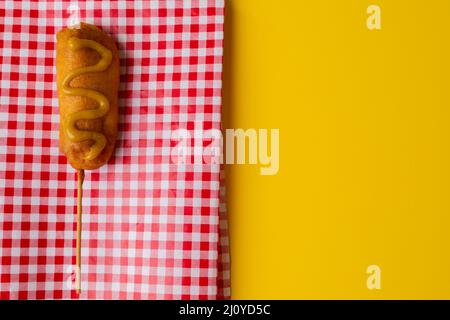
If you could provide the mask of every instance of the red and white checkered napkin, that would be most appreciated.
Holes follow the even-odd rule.
[[[220,166],[200,163],[186,165],[173,163],[170,159],[171,133],[174,129],[221,129],[221,86],[224,7],[224,0],[123,1],[8,1],[0,1],[0,49],[1,71],[0,114],[0,299],[79,298],[71,288],[72,270],[75,260],[76,175],[58,148],[59,115],[55,79],[55,33],[79,16],[80,20],[100,26],[116,38],[121,52],[120,133],[115,154],[109,163],[98,170],[87,172],[84,187],[84,207],[82,241],[82,298],[95,299],[206,299],[225,298],[229,296],[229,270],[226,213],[221,202]]]

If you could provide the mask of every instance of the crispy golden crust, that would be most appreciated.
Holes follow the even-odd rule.
[[[114,149],[118,127],[118,109],[119,61],[118,51],[113,39],[103,31],[92,25],[82,23],[80,28],[66,28],[58,32],[57,37],[56,68],[57,72],[56,77],[59,96],[59,107],[61,119],[72,113],[80,110],[97,108],[97,101],[86,97],[65,95],[61,93],[63,78],[71,71],[77,68],[94,65],[99,61],[100,55],[95,51],[89,48],[83,48],[73,52],[69,47],[68,40],[72,37],[94,40],[112,51],[112,61],[108,69],[102,72],[89,73],[83,74],[72,80],[70,86],[91,89],[98,91],[105,95],[110,103],[110,109],[106,117],[90,120],[80,120],[75,124],[79,130],[85,130],[101,132],[107,139],[107,145],[98,157],[92,160],[84,160],[83,157],[94,141],[73,142],[68,139],[60,125],[60,149],[67,157],[70,164],[76,169],[82,169],[89,170],[98,168],[107,163]]]

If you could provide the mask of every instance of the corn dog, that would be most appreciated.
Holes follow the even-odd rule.
[[[56,59],[57,75],[57,84],[59,96],[59,106],[61,120],[60,133],[60,148],[67,157],[70,164],[76,169],[92,170],[100,167],[106,163],[113,152],[117,135],[118,111],[119,55],[113,39],[95,26],[83,23],[80,28],[66,28],[57,33],[57,55]]]
[[[81,289],[81,277],[80,273],[81,261],[81,226],[82,204],[82,185],[84,178],[84,170],[96,169],[107,163],[113,152],[117,136],[118,122],[119,55],[114,40],[99,28],[82,22],[78,28],[66,28],[58,32],[57,36],[56,59],[56,77],[59,102],[60,120],[59,142],[61,151],[65,154],[72,167],[78,171],[77,233],[77,260],[76,287],[78,294]]]

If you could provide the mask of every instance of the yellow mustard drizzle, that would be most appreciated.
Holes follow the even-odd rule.
[[[97,101],[99,106],[95,109],[88,109],[79,111],[68,115],[62,122],[66,134],[69,140],[73,142],[79,142],[93,139],[94,143],[84,157],[85,160],[93,160],[100,154],[105,147],[107,142],[106,137],[100,133],[92,131],[79,130],[76,126],[77,121],[83,119],[96,119],[104,116],[109,112],[110,104],[107,98],[101,93],[92,89],[71,87],[70,84],[73,79],[82,74],[94,72],[100,72],[106,70],[112,62],[112,54],[110,50],[95,41],[86,39],[70,38],[68,42],[70,50],[76,50],[87,47],[95,50],[102,56],[97,64],[78,68],[71,71],[62,81],[62,92],[67,95],[88,97]]]

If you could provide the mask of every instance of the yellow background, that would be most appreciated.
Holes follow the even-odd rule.
[[[259,165],[235,165],[227,167],[227,188],[230,219],[232,278],[232,295],[233,299],[386,298],[450,298],[450,0],[419,1],[309,0],[227,0],[226,5],[224,99],[224,123],[226,128],[280,128],[280,172],[274,176],[259,176]],[[366,9],[371,3],[381,6],[382,30],[372,32],[366,28]],[[381,290],[368,290],[366,268],[373,264],[381,266]]]

